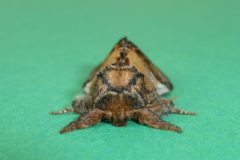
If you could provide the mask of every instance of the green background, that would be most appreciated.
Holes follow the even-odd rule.
[[[124,159],[130,160],[135,159],[168,159],[172,160],[189,159],[220,159],[229,160],[238,159],[240,155],[240,122],[239,118],[240,104],[239,96],[240,68],[240,1],[203,0],[199,1],[185,0],[181,1],[175,0],[164,1],[150,0],[145,1],[133,0],[70,1],[25,1],[9,0],[0,2],[0,154],[0,160],[20,159],[29,160],[64,160],[79,159],[83,160]],[[102,123],[90,128],[61,135],[58,132],[61,128],[78,116],[74,114],[55,116],[48,115],[49,111],[57,110],[69,104],[76,95],[83,94],[81,86],[92,69],[103,60],[116,42],[123,36],[127,36],[131,40],[138,45],[149,58],[168,75],[175,87],[174,91],[165,97],[177,97],[176,105],[187,110],[198,112],[199,116],[189,116],[171,115],[163,118],[168,121],[182,127],[184,132],[180,134],[149,128],[130,121],[128,126],[120,128],[114,127],[109,123]]]

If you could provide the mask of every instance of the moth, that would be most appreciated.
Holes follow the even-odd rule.
[[[144,125],[154,128],[165,130],[173,131],[178,133],[182,132],[181,128],[163,120],[161,117],[168,114],[175,114],[194,115],[197,113],[181,110],[183,109],[176,108],[172,99],[165,99],[160,96],[169,92],[174,88],[172,84],[165,74],[152,63],[135,44],[131,42],[126,38],[122,38],[114,47],[103,63],[102,63],[93,70],[88,79],[83,86],[86,96],[76,97],[71,106],[59,111],[49,113],[54,115],[72,112],[79,114],[79,118],[69,124],[60,131],[61,134],[75,130],[86,128],[96,124],[102,121],[110,121],[113,125],[118,127],[127,125],[127,120],[132,120]]]

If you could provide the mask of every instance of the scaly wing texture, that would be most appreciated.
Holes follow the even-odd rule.
[[[146,86],[148,90],[152,90],[156,89],[159,95],[161,95],[167,93],[173,89],[173,86],[170,81],[164,74],[161,70],[156,67],[140,50],[136,45],[129,41],[125,38],[122,38],[115,46],[107,57],[104,61],[103,63],[102,63],[93,70],[88,79],[84,84],[83,87],[85,92],[88,93],[93,89],[94,84],[96,81],[96,75],[97,73],[102,71],[105,67],[114,63],[118,62],[122,49],[124,46],[126,50],[127,48],[127,57],[129,61],[129,64],[135,66],[139,72],[140,72],[145,75],[144,79]]]

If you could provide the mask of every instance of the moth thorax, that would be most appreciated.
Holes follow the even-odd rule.
[[[133,77],[133,73],[129,70],[113,70],[109,71],[106,75],[106,77],[110,85],[114,87],[124,87],[128,85],[130,81]]]
[[[109,91],[109,92],[97,98],[95,102],[96,107],[100,109],[107,110],[114,112],[116,111],[116,112],[120,110],[125,111],[139,108],[143,106],[144,105],[142,100],[140,96],[128,93],[120,93]]]

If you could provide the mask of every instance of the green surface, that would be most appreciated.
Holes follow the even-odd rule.
[[[240,122],[239,118],[240,106],[239,93],[240,71],[240,5],[239,1],[222,1],[212,0],[194,1],[190,0],[180,1],[175,0],[165,1],[129,1],[125,0],[109,1],[24,1],[11,0],[0,2],[0,100],[1,104],[0,121],[0,160],[16,160],[20,159],[29,160],[68,160],[77,159],[86,160],[125,159],[129,160],[140,159],[144,160],[165,159],[176,160],[199,159],[232,160],[239,159],[240,153]],[[95,66],[104,59],[115,43],[123,36],[126,36],[140,47],[147,56],[169,76],[175,87],[174,91],[166,97],[180,97],[176,102],[177,106],[192,111],[196,111],[199,115],[195,117],[189,116],[170,115],[163,119],[182,127],[184,132],[180,134],[150,128],[130,122],[128,126],[120,128],[114,127],[108,123],[102,123],[88,129],[77,131],[62,135],[57,133],[61,128],[77,117],[77,115],[71,114],[59,116],[48,116],[49,111],[57,110],[71,103],[74,96],[82,93],[81,85]]]

